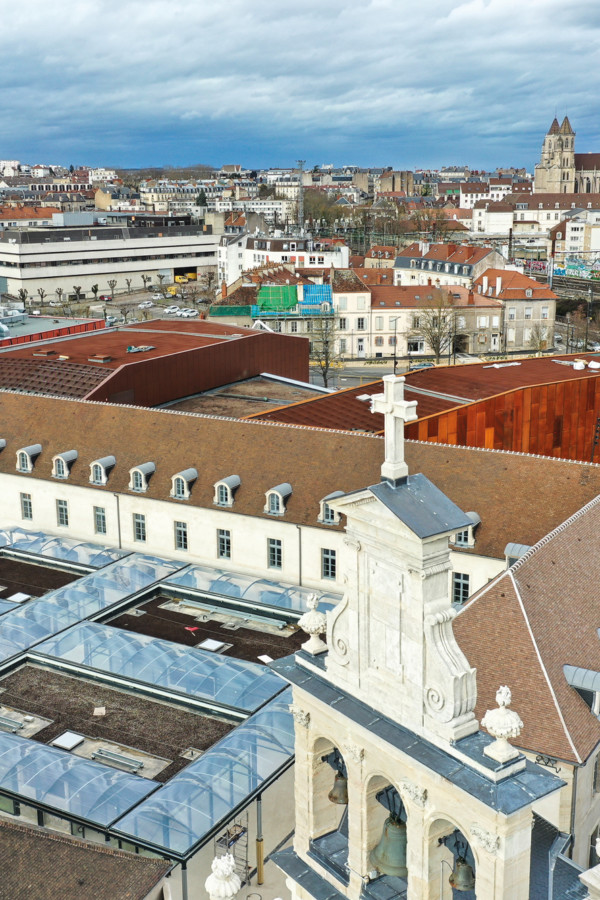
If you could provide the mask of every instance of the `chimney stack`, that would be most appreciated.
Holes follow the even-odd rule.
[[[222,299],[226,299],[227,295],[227,285],[225,280],[222,281],[221,292],[221,297]]]
[[[475,305],[474,294],[472,290],[470,290],[468,294],[468,305]]]
[[[502,289],[502,278],[503,277],[499,276],[496,279],[496,296],[499,297]]]
[[[488,276],[484,274],[483,279],[482,288],[482,292],[483,294],[487,294],[488,286]]]

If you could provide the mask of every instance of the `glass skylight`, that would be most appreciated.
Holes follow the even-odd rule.
[[[221,822],[225,823],[233,810],[258,791],[264,783],[290,762],[294,752],[294,732],[293,719],[289,709],[291,690],[287,688],[281,695],[227,735],[200,758],[174,777],[164,786],[117,822],[114,830],[132,840],[139,840],[183,857],[189,856],[196,846]]]
[[[85,542],[65,537],[52,535],[42,532],[36,532],[18,527],[0,531],[0,546],[9,546],[13,549],[22,552],[50,558],[72,561],[90,567],[99,568],[107,565],[127,555],[129,551],[122,550],[91,542]]]
[[[85,576],[76,582],[47,593],[41,598],[32,600],[15,610],[0,617],[0,662],[66,628],[107,608],[172,573],[179,567],[179,563],[141,554],[131,554],[98,571]]]
[[[260,664],[237,659],[96,623],[84,622],[36,647],[36,653],[114,675],[126,681],[152,685],[199,700],[208,701],[213,706],[238,710],[248,713],[254,711],[282,690],[284,683],[279,676]]]
[[[126,773],[29,739],[8,733],[0,732],[0,791],[7,791],[25,801],[37,802],[63,813],[102,827],[108,826],[156,788],[157,782]]]
[[[307,599],[311,593],[316,593],[319,598],[319,611],[325,611],[336,606],[341,599],[341,595],[327,592],[322,592],[281,582],[258,579],[254,576],[234,573],[197,565],[188,567],[165,580],[166,584],[187,587],[204,594],[234,598],[256,607],[261,606],[280,609],[302,614],[308,610]]]

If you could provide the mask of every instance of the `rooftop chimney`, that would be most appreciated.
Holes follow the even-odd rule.
[[[485,295],[486,294],[488,289],[488,277],[489,276],[485,275],[483,276],[482,291]]]
[[[475,305],[474,294],[472,290],[470,290],[468,294],[468,305]]]
[[[227,285],[225,280],[223,280],[221,288],[221,297],[222,299],[226,299],[227,295]]]
[[[499,276],[496,279],[496,296],[499,297],[502,289],[502,278],[503,277]]]

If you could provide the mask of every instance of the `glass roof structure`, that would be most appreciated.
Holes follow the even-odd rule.
[[[228,820],[234,810],[244,804],[292,760],[294,749],[294,733],[293,718],[289,710],[291,691],[288,687],[281,695],[227,735],[196,761],[189,765],[155,793],[118,821],[112,829],[134,841],[138,840],[183,858],[190,855],[199,843],[209,838],[219,823]]]
[[[323,612],[336,606],[342,598],[339,594],[321,592],[298,586],[256,578],[255,576],[239,574],[203,566],[195,565],[186,568],[165,580],[165,584],[191,588],[201,593],[239,600],[254,608],[265,607],[271,609],[276,608],[300,615],[308,610],[307,599],[310,594],[316,593],[319,598],[319,610]]]
[[[17,528],[0,530],[0,547],[9,546],[12,550],[60,560],[69,561],[93,568],[99,568],[107,565],[125,556],[131,552],[90,542],[83,542],[65,537],[52,535],[42,532],[36,532],[17,527]]]
[[[10,600],[0,599],[0,615],[4,614],[4,613],[14,609],[18,608],[18,604],[8,601]]]
[[[84,622],[46,641],[34,649],[36,654],[79,665],[116,676],[128,682],[154,686],[201,701],[221,709],[230,709],[251,713],[267,702],[284,688],[285,682],[271,670],[260,664],[238,659],[97,623]]]
[[[77,581],[32,600],[0,617],[0,662],[14,655],[86,618],[96,614],[172,573],[179,568],[179,563],[141,554],[131,554],[98,571],[90,573]]]
[[[157,782],[114,769],[17,735],[0,732],[0,789],[26,801],[30,801],[105,828],[158,787]]]

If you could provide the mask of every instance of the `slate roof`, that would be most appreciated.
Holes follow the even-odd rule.
[[[600,554],[598,550],[598,535],[600,531],[600,496],[596,498],[545,537],[510,569],[481,591],[461,610],[455,621],[454,630],[462,650],[478,672],[478,696],[476,714],[480,716],[495,705],[495,692],[500,684],[508,684],[513,694],[513,707],[520,715],[525,727],[515,744],[532,751],[576,763],[584,762],[600,743],[600,724],[578,692],[568,684],[562,666],[566,664],[600,671],[600,642],[597,635],[600,594]]]
[[[170,862],[145,857],[113,849],[101,844],[82,840],[36,828],[0,820],[0,843],[5,862],[0,889],[0,898],[31,898],[37,900],[108,900],[143,900],[171,868]]]

